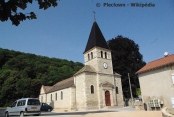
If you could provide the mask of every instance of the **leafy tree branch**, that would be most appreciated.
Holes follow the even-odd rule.
[[[35,13],[34,12],[26,13],[18,12],[18,8],[23,9],[21,10],[25,10],[27,8],[28,4],[32,4],[34,0],[0,0],[0,20],[3,22],[9,20],[11,20],[12,24],[17,26],[21,23],[20,22],[25,20],[28,19],[30,20],[35,19],[37,18]],[[57,0],[35,0],[38,4],[39,5],[39,9],[43,9],[45,10],[49,8],[50,7],[56,7],[58,4]]]

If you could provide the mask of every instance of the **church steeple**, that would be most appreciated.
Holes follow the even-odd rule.
[[[84,53],[93,48],[94,47],[99,47],[107,49],[109,49],[109,48],[103,35],[96,21],[94,20],[92,28],[90,33],[86,47]]]
[[[84,59],[85,65],[89,65],[92,68],[98,73],[102,73],[111,74],[113,73],[112,63],[112,59],[111,52],[103,35],[96,21],[94,20],[91,31],[89,37],[84,53]]]

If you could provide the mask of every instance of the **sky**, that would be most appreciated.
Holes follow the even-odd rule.
[[[143,56],[143,60],[147,63],[154,60],[164,57],[164,52],[168,52],[170,54],[174,54],[174,0],[85,0],[60,0],[57,7],[52,7],[46,10],[39,9],[37,4],[34,0],[33,4],[29,5],[27,9],[21,12],[28,13],[32,11],[37,15],[37,20],[26,20],[22,22],[19,26],[12,25],[11,21],[0,22],[0,48],[12,50],[44,56],[52,58],[57,58],[71,60],[71,61],[84,63],[84,57],[83,55],[94,20],[94,15],[93,11],[95,11],[96,20],[106,40],[107,41],[120,35],[127,38],[132,39],[135,43],[139,45],[139,51]],[[132,6],[134,2],[138,6]]]

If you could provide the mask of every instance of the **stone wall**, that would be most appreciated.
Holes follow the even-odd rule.
[[[111,53],[110,50],[105,49],[101,48],[95,48],[91,51],[88,52],[90,53],[86,52],[84,55],[85,61],[85,65],[89,65],[93,67],[97,73],[113,74],[113,70],[112,63]],[[103,54],[103,59],[101,56],[101,50],[103,53],[106,52],[107,52],[107,57],[106,59]],[[88,53],[90,56],[91,52],[93,52],[93,59],[92,57],[89,61],[88,58]],[[103,64],[104,62],[107,63],[108,67],[106,70],[103,66]]]
[[[86,73],[86,77],[85,82],[86,80],[85,84],[86,83],[85,87],[86,93],[86,109],[97,109],[98,107],[98,102],[99,104],[98,99],[98,87],[97,83],[96,74],[94,73]],[[94,92],[92,94],[91,91],[91,86],[95,87],[94,88]]]
[[[99,89],[100,88],[99,92],[100,90],[100,97],[102,97],[102,99],[100,103],[101,108],[102,107],[103,107],[107,106],[105,104],[105,91],[108,90],[110,92],[111,106],[123,106],[123,98],[122,91],[121,80],[118,76],[116,77],[115,75],[115,82],[114,79],[114,75],[110,74],[98,74],[98,81],[100,85]],[[119,93],[117,94],[116,95],[115,85],[115,83],[118,88]],[[113,86],[102,86],[106,83],[109,83]]]
[[[71,87],[69,88],[68,88],[60,90],[46,94],[40,94],[39,97],[40,101],[44,103],[46,103],[53,107],[54,109],[58,109],[67,110],[75,109],[75,87]],[[61,94],[62,92],[62,96],[61,98]],[[52,96],[52,100],[51,98]]]
[[[46,103],[47,98],[47,94],[45,94],[43,87],[42,85],[40,92],[39,98],[40,102],[42,102]]]
[[[118,94],[116,94],[116,106],[124,106],[123,95],[122,87],[121,78],[120,76],[115,76],[115,81],[116,85],[118,88]]]
[[[67,89],[63,89],[58,91],[52,92],[48,94],[47,95],[47,103],[53,107],[53,108],[57,109],[61,108],[62,109],[70,109],[71,107],[71,88],[65,88]],[[56,93],[57,95],[57,100],[56,97]],[[52,94],[52,98],[51,100],[51,96]]]
[[[172,66],[167,66],[162,68],[161,68],[147,72],[143,73],[139,75],[140,88],[141,88],[143,102],[147,104],[148,105],[150,99],[156,98],[162,98],[162,107],[167,107],[171,109],[172,109],[172,105],[171,98],[174,97],[174,85],[173,83],[171,74],[173,74],[174,72],[174,70]]]
[[[75,95],[76,91],[75,93],[76,89],[76,87],[74,86],[75,87],[71,87],[70,90],[71,95],[69,96],[71,96],[70,99],[71,104],[70,105],[71,110],[75,110],[76,108],[76,102],[75,97],[76,99]]]
[[[76,88],[75,93],[75,98],[76,108],[79,109],[85,109],[86,111],[86,92],[85,94],[86,90],[85,88],[86,86],[86,78],[85,73],[81,73],[83,74],[80,74],[76,76],[75,77],[75,82],[74,80]]]
[[[123,99],[121,82],[121,78],[118,77],[120,76],[115,76],[116,78],[115,77],[116,82],[115,82],[114,81],[114,77],[113,75],[105,74],[99,74],[87,72],[85,73],[83,73],[77,76],[75,76],[76,82],[76,101],[77,109],[98,109],[102,108],[106,106],[105,101],[105,91],[107,91],[107,89],[110,93],[111,106],[123,106]],[[114,93],[116,92],[114,86],[116,85],[113,83],[116,83],[116,84],[118,88],[119,92],[118,94]],[[91,86],[94,86],[94,93],[91,93]],[[107,84],[109,84],[108,86],[104,86]]]
[[[40,102],[46,103],[47,95],[48,94],[40,94],[39,97]]]

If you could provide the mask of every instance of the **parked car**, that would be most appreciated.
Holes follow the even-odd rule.
[[[53,109],[51,106],[46,103],[41,103],[41,111],[47,111],[51,112]]]
[[[20,117],[22,117],[26,115],[35,115],[39,116],[41,114],[40,107],[41,109],[41,105],[39,99],[35,98],[21,98],[23,99],[19,99],[14,102],[11,106],[6,109],[5,113],[5,117],[8,117],[12,115],[20,115]]]

